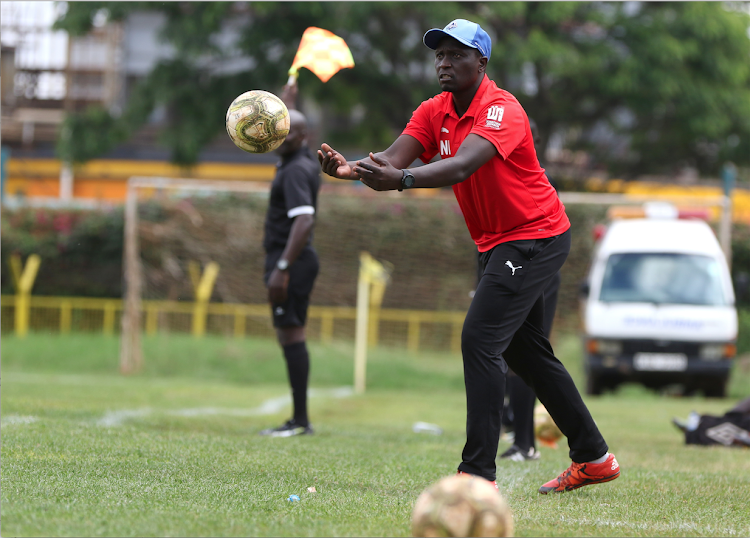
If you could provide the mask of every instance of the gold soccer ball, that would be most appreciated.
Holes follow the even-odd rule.
[[[480,477],[463,474],[446,477],[424,490],[416,501],[412,515],[412,534],[416,537],[504,537],[513,535],[513,518],[506,501],[492,483]]]
[[[232,102],[227,111],[226,118],[226,129],[231,139],[236,146],[249,153],[267,153],[279,147],[289,133],[290,121],[288,109],[280,98],[273,94],[262,90],[251,90],[240,95]]]
[[[534,410],[534,430],[536,439],[543,445],[552,448],[558,448],[557,441],[564,436],[546,409],[542,404],[538,404]]]

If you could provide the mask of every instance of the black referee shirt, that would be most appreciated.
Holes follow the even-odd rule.
[[[302,214],[314,214],[317,207],[317,198],[321,182],[319,163],[306,145],[294,153],[283,157],[277,168],[276,174],[271,186],[269,204],[265,224],[265,232],[263,246],[267,252],[284,249],[289,236],[294,218]],[[312,232],[307,245],[312,243]]]

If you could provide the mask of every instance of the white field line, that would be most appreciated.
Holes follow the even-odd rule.
[[[39,418],[32,416],[8,415],[0,418],[1,426],[20,425],[27,425],[36,422]]]
[[[684,536],[687,532],[699,535],[732,536],[746,536],[747,529],[738,531],[737,529],[725,528],[719,529],[711,525],[704,525],[688,522],[683,523],[643,522],[613,521],[599,518],[591,519],[576,516],[569,518],[569,521],[582,525],[591,525],[597,527],[605,527],[630,529],[648,533],[653,531],[668,532],[675,536]],[[559,516],[562,522],[566,521],[566,516]]]
[[[291,396],[287,396],[272,398],[262,402],[260,406],[251,409],[209,407],[189,408],[174,410],[156,410],[149,408],[145,408],[134,410],[120,410],[107,412],[102,418],[97,421],[97,425],[107,427],[121,426],[128,419],[141,418],[154,413],[158,413],[186,417],[193,417],[218,415],[244,417],[276,414],[291,404]],[[353,394],[353,387],[340,387],[333,389],[309,389],[308,398],[346,398]]]
[[[97,421],[97,425],[107,427],[119,426],[128,419],[144,417],[152,413],[151,408],[142,408],[144,409],[132,410],[120,410],[107,412],[102,418]]]
[[[6,383],[27,383],[31,384],[48,383],[52,383],[56,385],[77,386],[91,386],[100,387],[105,383],[110,385],[125,386],[130,386],[133,380],[125,376],[116,376],[104,374],[52,374],[17,372],[3,374],[2,381]],[[147,382],[150,387],[171,387],[175,386],[175,380],[168,378],[147,379]]]

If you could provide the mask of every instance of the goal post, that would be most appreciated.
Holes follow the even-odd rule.
[[[135,176],[128,179],[124,215],[124,300],[120,352],[120,371],[124,374],[135,373],[143,368],[143,355],[141,342],[143,277],[143,269],[140,257],[139,234],[139,216],[138,212],[139,192],[146,190],[159,191],[167,190],[180,191],[217,191],[247,193],[267,193],[270,188],[270,183],[235,181]],[[200,288],[201,299],[208,300],[209,291]],[[210,272],[214,280],[217,269],[211,265]]]
[[[144,325],[147,333],[154,332],[157,322],[155,316],[148,316],[149,306],[144,304],[144,269],[144,256],[140,236],[147,227],[139,214],[139,204],[157,198],[159,191],[186,191],[183,195],[203,190],[213,193],[237,192],[267,194],[271,184],[265,183],[230,181],[219,181],[138,176],[128,180],[124,219],[124,297],[121,323],[120,370],[122,374],[131,374],[140,371],[144,364],[141,337]],[[365,391],[367,350],[377,339],[381,304],[394,267],[388,261],[379,261],[365,251],[360,251],[354,323],[355,327],[354,384],[357,394]],[[198,261],[191,259],[186,261],[185,279],[189,279],[194,297],[193,307],[184,306],[192,316],[191,325],[194,336],[203,336],[206,331],[206,312],[214,284],[222,267],[214,261],[207,262],[202,273]],[[144,324],[144,310],[147,318]]]

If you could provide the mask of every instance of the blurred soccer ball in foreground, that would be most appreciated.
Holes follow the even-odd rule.
[[[557,441],[564,436],[546,409],[542,404],[538,404],[534,410],[534,430],[536,439],[543,445],[553,448],[557,448]]]
[[[505,500],[492,483],[480,477],[463,474],[446,477],[424,490],[417,500],[412,513],[412,532],[414,537],[475,537],[480,536],[499,537],[512,536],[513,528],[512,514]]]
[[[229,135],[236,146],[249,153],[267,153],[279,147],[289,133],[290,121],[288,110],[282,100],[274,94],[260,90],[251,90],[240,95],[232,102],[227,111],[226,118],[226,128]]]

